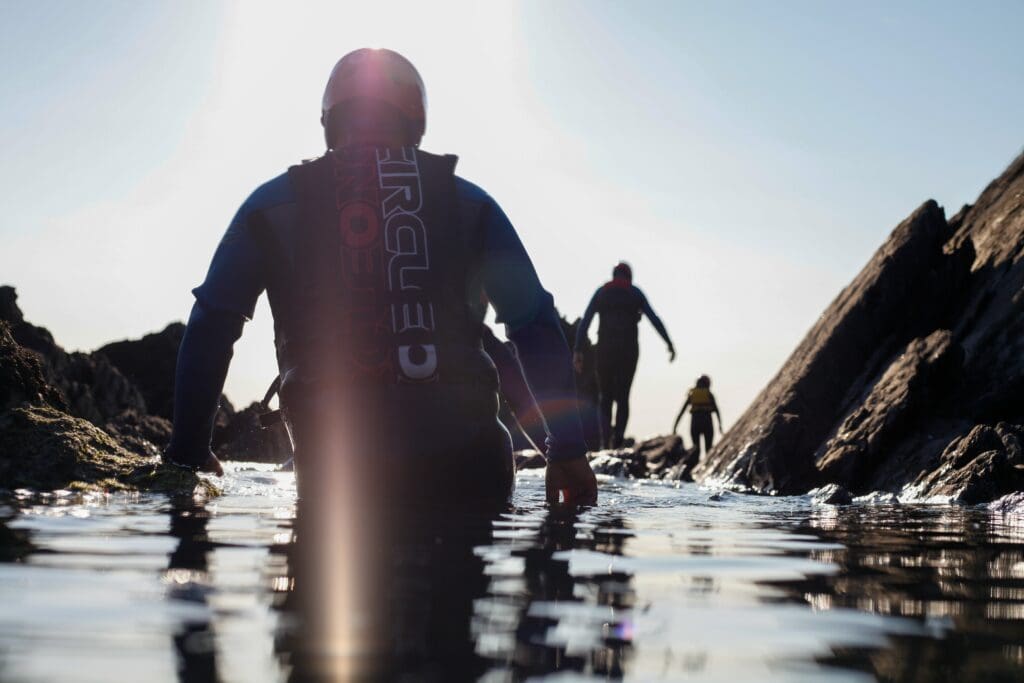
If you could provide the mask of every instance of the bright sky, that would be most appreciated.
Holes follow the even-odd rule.
[[[360,46],[387,46],[414,61],[428,86],[429,108],[425,150],[460,154],[460,174],[487,189],[509,213],[562,313],[576,318],[619,258],[632,262],[636,280],[673,335],[680,358],[671,366],[654,329],[642,322],[640,366],[633,391],[632,434],[666,433],[693,378],[708,372],[728,425],[775,372],[821,311],[866,261],[896,223],[931,196],[953,214],[1016,156],[1024,142],[1024,60],[1019,49],[1024,3],[653,2],[403,3],[7,2],[0,4],[0,139],[6,161],[0,168],[0,282],[16,285],[29,320],[48,327],[66,348],[90,350],[114,339],[138,336],[185,317],[217,243],[236,208],[257,185],[323,149],[318,107],[325,79],[338,56]],[[237,405],[257,398],[275,374],[270,312],[263,302],[237,348],[226,391]]]

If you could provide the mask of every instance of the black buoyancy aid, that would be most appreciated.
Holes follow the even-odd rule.
[[[297,198],[293,264],[276,271],[267,289],[275,321],[275,339],[285,398],[289,383],[361,390],[374,386],[466,382],[496,384],[493,367],[481,350],[479,315],[467,304],[471,255],[466,227],[460,225],[454,182],[455,156],[435,156],[412,148],[395,149],[360,147],[328,152],[325,156],[289,169],[289,178]]]
[[[636,291],[628,281],[616,279],[605,284],[600,290],[596,311],[600,315],[598,331],[599,343],[620,345],[637,344],[638,324],[641,318],[642,303]]]

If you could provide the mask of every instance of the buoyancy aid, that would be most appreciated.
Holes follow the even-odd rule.
[[[638,333],[638,324],[642,316],[642,302],[629,280],[625,278],[615,278],[602,286],[595,311],[600,315],[598,331],[599,343],[618,345],[637,343]]]
[[[468,283],[472,263],[470,226],[460,225],[454,182],[455,156],[435,156],[413,148],[391,149],[357,147],[328,152],[325,156],[289,169],[289,178],[297,198],[297,216],[291,234],[276,237],[292,241],[290,263],[272,263],[268,294],[275,321],[275,338],[284,402],[301,386],[345,392],[410,385],[470,383],[496,387],[495,368],[482,350],[480,330],[482,311],[471,307]]]
[[[709,389],[698,387],[689,389],[688,400],[690,404],[691,413],[709,413],[713,411],[715,407],[715,402],[712,394]]]

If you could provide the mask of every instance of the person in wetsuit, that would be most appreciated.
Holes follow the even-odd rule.
[[[172,437],[164,456],[170,462],[221,475],[222,467],[209,448],[214,419],[234,344],[265,290],[273,313],[283,412],[294,444],[300,500],[336,494],[327,467],[341,461],[345,479],[360,495],[402,499],[436,495],[441,485],[452,499],[508,500],[514,483],[509,434],[497,420],[497,371],[482,347],[483,300],[491,302],[512,343],[548,430],[546,492],[549,501],[596,502],[596,480],[586,459],[579,414],[575,407],[571,357],[549,293],[545,291],[514,228],[498,204],[478,186],[454,174],[455,157],[431,155],[417,148],[425,128],[424,83],[409,60],[390,50],[362,48],[340,59],[328,82],[320,114],[328,149],[322,157],[293,167],[256,189],[238,210],[216,252],[204,282],[192,292],[196,299],[179,352]]]
[[[691,438],[698,457],[701,453],[701,437],[704,441],[704,454],[712,449],[714,441],[714,428],[712,418],[712,414],[717,416],[720,432],[724,433],[721,416],[714,396],[710,390],[711,380],[707,375],[703,375],[698,378],[694,387],[689,390],[687,397],[674,422],[672,433],[676,433],[680,422],[687,408],[690,407],[691,421]]]
[[[617,448],[622,446],[629,415],[629,395],[639,356],[638,325],[642,315],[646,315],[668,347],[670,362],[675,360],[675,350],[665,326],[653,310],[643,292],[632,283],[632,270],[628,264],[621,262],[613,270],[613,279],[597,290],[591,299],[577,330],[574,362],[578,372],[582,372],[582,357],[580,351],[594,315],[599,315],[598,342],[596,348],[596,368],[599,384],[603,448]],[[613,404],[615,408],[615,422],[612,426]]]

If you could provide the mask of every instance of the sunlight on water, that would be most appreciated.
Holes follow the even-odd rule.
[[[940,506],[860,505],[840,508],[814,505],[807,499],[754,497],[684,485],[604,479],[601,506],[576,516],[546,510],[541,479],[535,471],[520,475],[514,508],[465,535],[441,533],[429,544],[400,549],[389,597],[380,601],[397,667],[417,680],[701,680],[815,681],[906,680],[1014,680],[1024,665],[1024,530],[1021,520],[977,510]],[[294,606],[295,478],[265,465],[231,464],[225,495],[204,505],[157,496],[10,495],[0,511],[0,681],[301,681]]]

